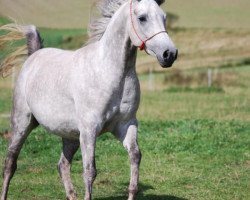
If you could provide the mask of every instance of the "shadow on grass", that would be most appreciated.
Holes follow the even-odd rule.
[[[179,197],[168,195],[150,195],[152,194],[146,195],[140,195],[140,193],[137,197],[137,200],[187,200],[187,199]],[[98,198],[95,200],[127,200],[128,197],[126,196],[111,196],[113,197]]]
[[[142,193],[148,190],[153,190],[154,188],[153,186],[145,184],[140,183],[139,185],[139,189],[140,188],[136,199],[139,200],[187,200],[187,199],[170,195],[161,195],[147,194],[145,195]],[[101,198],[97,198],[96,200],[127,200],[128,196],[126,195],[118,196],[113,196]],[[128,185],[128,183],[127,183],[123,185]]]

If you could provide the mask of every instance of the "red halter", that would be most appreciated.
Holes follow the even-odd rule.
[[[161,31],[148,38],[145,40],[142,39],[137,32],[135,28],[133,20],[132,11],[133,0],[131,0],[130,5],[130,14],[132,26],[135,33],[138,38],[142,43],[139,47],[139,49],[142,51],[143,50],[147,51],[145,50],[146,42],[150,40],[157,35],[163,33],[167,33],[167,31]]]

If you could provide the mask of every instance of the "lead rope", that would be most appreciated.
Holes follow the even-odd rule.
[[[135,28],[135,25],[134,24],[132,12],[133,0],[131,0],[130,5],[130,12],[131,22],[133,29],[135,33],[138,38],[142,43],[139,47],[140,50],[142,50],[140,51],[145,50],[146,53],[148,53],[145,48],[146,44],[146,42],[150,40],[157,35],[163,33],[167,33],[167,31],[161,31],[148,38],[145,40],[141,39],[141,38],[137,32]]]

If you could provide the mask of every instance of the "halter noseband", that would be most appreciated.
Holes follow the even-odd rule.
[[[139,48],[141,51],[144,50],[147,52],[145,48],[146,44],[146,42],[150,40],[157,35],[163,33],[167,33],[167,31],[161,31],[153,35],[145,40],[142,39],[137,32],[134,25],[133,17],[132,12],[133,0],[131,0],[130,5],[130,14],[132,26],[135,33],[138,38],[142,43],[139,47]]]

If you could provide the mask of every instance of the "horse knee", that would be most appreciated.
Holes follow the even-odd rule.
[[[65,171],[69,171],[70,167],[70,163],[65,159],[60,159],[57,166],[58,171],[61,177],[62,177],[62,175]]]
[[[90,166],[92,165],[87,165],[84,170],[84,176],[85,180],[89,181],[89,179],[92,183],[94,181],[97,175],[97,171],[95,165],[93,166],[94,165]]]
[[[84,175],[86,177],[88,177],[92,179],[95,179],[97,175],[97,170],[93,168],[94,169],[85,170]]]
[[[10,177],[12,177],[17,168],[17,156],[10,154],[9,153],[5,161],[3,172],[3,178],[6,175],[10,175]]]
[[[130,150],[129,152],[131,159],[132,163],[140,164],[142,156],[141,151],[138,149],[132,149],[134,150]]]

